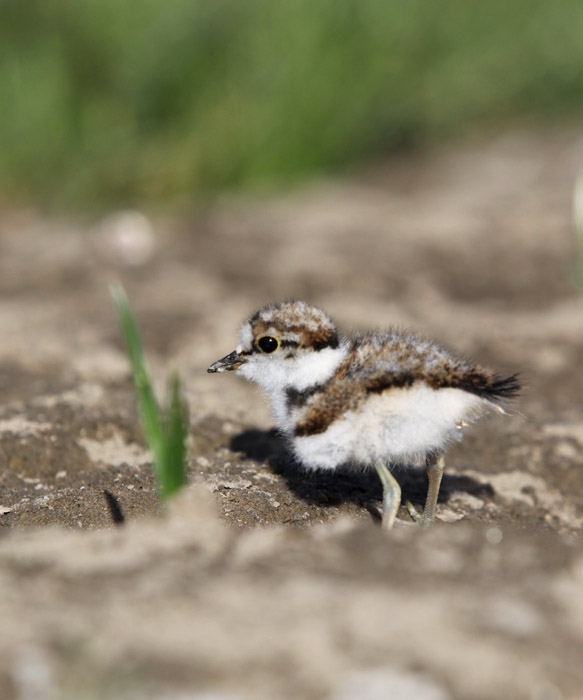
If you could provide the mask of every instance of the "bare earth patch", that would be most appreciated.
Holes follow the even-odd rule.
[[[0,696],[8,700],[90,698],[355,700],[361,698],[577,700],[582,697],[583,599],[583,410],[583,296],[570,285],[575,247],[571,227],[571,187],[583,160],[583,134],[579,132],[512,133],[483,143],[396,162],[344,182],[326,183],[275,200],[226,200],[187,224],[156,223],[154,244],[134,216],[136,255],[109,222],[87,226],[4,212],[0,225]],[[375,512],[382,491],[373,473],[306,474],[295,466],[274,430],[265,404],[254,388],[231,376],[206,375],[206,366],[234,348],[239,322],[262,303],[289,297],[304,298],[325,308],[347,330],[396,325],[410,327],[503,372],[521,371],[526,388],[512,415],[477,424],[448,456],[436,527],[431,532],[399,527],[389,536],[380,530]],[[163,513],[156,496],[107,284],[119,278],[127,288],[143,330],[154,375],[161,392],[167,365],[178,366],[184,380],[192,421],[191,487]],[[400,472],[405,497],[422,504],[426,487],[425,475]],[[113,493],[127,518],[124,527],[114,527],[103,491]]]

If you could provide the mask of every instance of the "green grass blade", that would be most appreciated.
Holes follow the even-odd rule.
[[[145,357],[141,337],[126,294],[120,285],[111,286],[111,292],[119,317],[121,328],[132,369],[134,383],[137,395],[139,410],[147,443],[153,454],[157,478],[159,483],[161,478],[159,473],[163,457],[163,431],[160,414],[160,410],[154,394],[145,362]]]
[[[185,485],[187,475],[186,462],[188,426],[189,425],[187,407],[182,398],[179,377],[175,372],[171,377],[169,387],[169,403],[166,411],[162,411],[155,397],[146,363],[142,340],[126,294],[121,285],[113,285],[110,290],[119,316],[121,328],[131,365],[141,419],[147,443],[153,454],[153,469],[160,495],[164,500],[178,491]]]
[[[161,470],[163,476],[160,485],[162,497],[167,498],[181,489],[186,484],[186,446],[188,422],[188,414],[187,407],[181,396],[180,381],[178,376],[175,372],[171,377],[169,385],[170,399],[164,427],[164,464]]]

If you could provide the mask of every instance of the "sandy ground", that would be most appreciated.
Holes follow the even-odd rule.
[[[150,699],[478,700],[490,698],[583,699],[583,410],[583,296],[571,284],[575,248],[571,220],[572,183],[583,164],[583,131],[517,133],[380,166],[346,179],[263,201],[225,199],[189,222],[154,221],[151,240],[147,221],[136,214],[87,223],[49,220],[28,212],[2,212],[0,239],[0,696],[7,700]],[[505,373],[522,372],[526,389],[509,417],[496,416],[471,428],[463,443],[449,452],[437,524],[431,532],[402,527],[384,534],[375,515],[381,488],[372,474],[305,474],[292,465],[272,428],[269,412],[257,390],[231,375],[206,375],[206,366],[235,347],[239,323],[259,305],[293,296],[320,304],[347,330],[396,325],[412,328]],[[124,283],[140,320],[157,384],[162,393],[168,368],[177,366],[184,380],[192,426],[191,487],[163,512],[158,504],[107,286],[117,279]],[[405,496],[422,504],[426,486],[424,475],[400,472]],[[103,490],[113,493],[126,516],[126,525],[114,527]]]

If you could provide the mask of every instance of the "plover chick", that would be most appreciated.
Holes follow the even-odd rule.
[[[491,408],[504,412],[503,405],[518,394],[520,386],[516,375],[504,377],[457,357],[433,342],[411,334],[392,331],[367,333],[344,338],[327,314],[308,303],[298,301],[265,306],[243,323],[237,348],[207,368],[210,373],[235,370],[237,374],[260,385],[271,401],[278,426],[287,438],[297,459],[308,468],[333,470],[342,465],[376,469],[383,486],[383,526],[392,528],[401,500],[401,490],[390,469],[395,465],[425,467],[428,475],[428,491],[423,515],[410,508],[410,515],[421,525],[433,525],[444,466],[443,452],[450,443],[461,439],[463,428]]]

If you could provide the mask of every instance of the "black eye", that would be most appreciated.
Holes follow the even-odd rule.
[[[271,336],[261,336],[256,342],[257,347],[264,353],[268,354],[272,353],[279,348],[280,344],[279,340]]]

